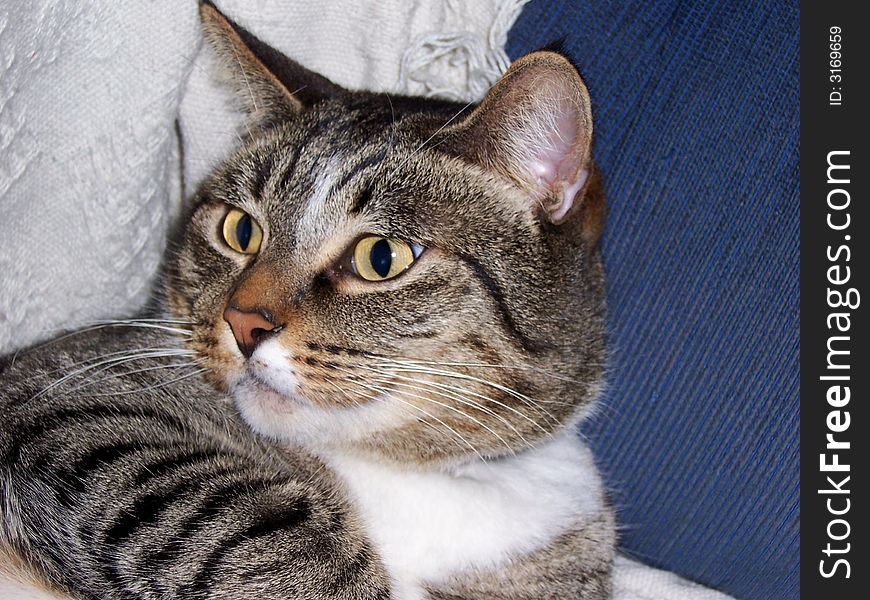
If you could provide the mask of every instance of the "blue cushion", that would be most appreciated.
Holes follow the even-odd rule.
[[[797,2],[748,3],[656,0],[649,2],[556,0],[528,3],[511,33],[507,48],[512,57],[557,42],[575,60],[590,87],[596,118],[596,155],[608,189],[609,214],[603,244],[608,280],[611,362],[604,408],[585,428],[613,492],[622,527],[621,544],[626,553],[745,599],[797,599],[799,595],[799,384],[798,11]]]

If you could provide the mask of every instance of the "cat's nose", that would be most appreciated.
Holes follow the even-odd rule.
[[[266,313],[258,309],[243,309],[230,305],[225,310],[223,315],[224,319],[230,326],[239,349],[246,358],[250,358],[259,344],[271,335],[280,331],[281,327]]]

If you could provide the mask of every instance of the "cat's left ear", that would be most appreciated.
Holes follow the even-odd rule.
[[[225,77],[235,92],[244,110],[255,124],[265,127],[292,118],[305,108],[321,100],[342,94],[345,90],[324,77],[305,68],[288,58],[229,19],[207,0],[201,0],[200,13],[205,39],[215,52]]]
[[[591,170],[592,113],[589,93],[576,68],[561,54],[550,51],[538,51],[516,60],[478,106],[466,119],[451,130],[460,152],[486,167],[497,171],[513,180],[541,205],[546,217],[553,223],[563,222],[578,203]]]

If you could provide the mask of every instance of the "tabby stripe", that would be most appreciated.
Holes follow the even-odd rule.
[[[371,554],[370,550],[367,546],[363,546],[352,558],[349,562],[343,565],[339,570],[337,576],[333,581],[329,582],[329,589],[334,596],[344,595],[346,589],[358,583],[361,577],[371,562]]]
[[[66,428],[70,426],[70,421],[82,419],[89,427],[96,419],[121,418],[134,418],[158,421],[160,425],[176,429],[180,432],[185,431],[185,423],[179,419],[167,414],[150,409],[140,410],[133,410],[116,406],[104,406],[88,407],[63,410],[47,415],[41,415],[41,420],[16,429],[13,434],[15,441],[2,459],[5,464],[15,464],[20,461],[23,449],[26,444],[33,446],[36,439],[59,428]],[[149,429],[151,436],[157,435],[157,431]],[[119,430],[119,433],[129,433],[129,430]]]
[[[179,528],[174,530],[172,539],[163,545],[159,551],[148,558],[147,568],[161,573],[166,564],[176,560],[184,547],[203,527],[207,522],[206,517],[213,515],[228,499],[224,497],[219,498],[212,498],[207,504],[202,506],[193,516],[185,521]],[[264,491],[268,484],[277,482],[264,482]],[[282,563],[285,569],[287,565]]]
[[[397,334],[397,337],[408,339],[427,339],[434,338],[441,335],[442,331],[438,330],[425,330],[421,331],[410,331],[405,333],[401,333]]]
[[[467,265],[495,303],[498,309],[504,327],[519,343],[522,348],[528,352],[534,353],[545,349],[546,345],[530,338],[520,331],[515,322],[505,301],[505,295],[499,284],[485,268],[474,258],[468,255],[459,255],[460,259]]]
[[[119,514],[119,518],[114,523],[104,534],[103,538],[108,548],[117,548],[142,529],[157,522],[161,513],[180,497],[194,489],[203,487],[210,479],[188,479],[178,481],[168,488],[143,495],[136,500],[130,510]],[[225,487],[206,493],[204,504],[196,508],[192,519],[202,522],[214,517],[219,510],[246,492],[250,491],[251,480],[245,479],[240,481],[235,481]],[[122,582],[121,565],[114,562],[106,565],[105,577],[114,584]],[[146,565],[149,571],[151,566]]]
[[[358,131],[360,122],[359,117],[350,116],[339,122],[335,121],[334,115],[333,118],[324,120],[331,125],[329,132],[330,140],[340,146],[346,146],[348,137]]]
[[[266,156],[265,160],[258,165],[252,181],[250,191],[254,199],[258,199],[262,198],[266,183],[271,177],[274,171],[277,154],[273,152],[269,152]]]
[[[356,202],[350,209],[349,214],[354,215],[358,215],[362,211],[372,198],[373,192],[373,185],[367,185],[358,196]]]
[[[330,140],[340,146],[346,145],[348,137],[352,135],[358,128],[360,124],[355,119],[350,118],[337,123],[333,119],[330,123],[331,126],[328,133]],[[321,160],[317,159],[312,161],[309,170],[306,175],[308,181],[315,181],[317,178],[315,171],[322,170]]]
[[[385,157],[388,149],[384,148],[375,154],[371,155],[360,161],[349,171],[343,175],[339,181],[333,186],[332,190],[340,190],[347,186],[348,183],[362,171],[372,166],[382,162]],[[371,184],[364,189],[354,205],[350,210],[350,214],[358,214],[370,199],[372,194]]]
[[[176,471],[186,466],[225,456],[225,455],[213,450],[210,451],[199,451],[167,457],[157,462],[142,466],[142,470],[137,475],[134,481],[134,485],[138,487],[143,486],[150,481],[160,477],[168,473]]]
[[[307,342],[306,346],[309,350],[326,352],[335,355],[341,355],[345,354],[351,356],[363,356],[367,353],[362,350],[358,349],[333,345],[321,345],[314,342]]]
[[[302,139],[297,143],[292,157],[287,163],[280,173],[277,189],[284,191],[288,190],[290,182],[295,174],[298,164],[303,152],[310,141],[317,135],[321,133],[326,126],[335,124],[333,119],[325,118],[318,121],[308,129]]]
[[[117,551],[118,547],[144,527],[156,522],[161,512],[182,494],[195,487],[202,485],[201,481],[193,480],[179,481],[168,489],[146,494],[138,498],[129,510],[119,513],[118,517],[103,535],[103,539],[107,547],[112,549],[111,555],[122,555]],[[116,561],[111,561],[104,565],[104,577],[113,585],[118,585],[123,581],[122,566]]]
[[[69,509],[74,506],[73,497],[85,491],[87,477],[93,471],[112,464],[140,451],[159,449],[160,445],[155,443],[133,442],[132,443],[114,444],[93,448],[85,455],[75,462],[71,468],[66,465],[61,465],[61,471],[55,475],[60,483],[59,490],[59,501],[64,508]]]
[[[190,583],[183,586],[178,595],[184,597],[190,595],[195,597],[202,593],[207,593],[211,582],[220,574],[224,558],[242,544],[253,541],[259,538],[267,537],[279,532],[297,527],[311,515],[311,507],[304,498],[299,498],[295,503],[288,506],[278,507],[259,522],[234,535],[223,541],[203,560],[202,565],[194,578]],[[280,545],[276,545],[276,550],[280,551]]]
[[[105,534],[105,541],[111,546],[119,545],[141,528],[154,523],[159,515],[170,502],[194,488],[201,488],[213,479],[194,479],[186,478],[159,492],[150,492],[138,498],[128,512],[121,514],[119,518]],[[240,479],[214,490],[208,490],[189,520],[201,522],[215,517],[225,506],[251,490],[252,484],[262,483],[264,488],[269,482],[255,481],[248,479]],[[234,471],[232,475],[244,475]]]
[[[139,472],[125,495],[130,496],[133,490],[138,490],[152,480],[173,471],[179,470],[186,466],[195,464],[219,456],[218,452],[196,452],[192,453],[172,456],[149,464],[141,464]],[[223,465],[216,465],[208,471],[207,475],[202,476],[213,477],[218,474],[233,472],[234,467]],[[82,525],[81,535],[82,539],[92,539],[94,534],[94,523],[87,522]],[[179,486],[183,486],[187,482],[192,481],[189,476],[176,482],[176,491],[180,490]]]

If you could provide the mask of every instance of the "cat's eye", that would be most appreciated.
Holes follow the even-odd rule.
[[[259,225],[248,213],[233,207],[224,218],[222,229],[224,240],[233,250],[245,254],[255,254],[259,251],[262,240],[262,230]]]
[[[403,273],[420,255],[423,251],[422,247],[416,244],[411,244],[398,240],[377,236],[366,236],[358,241],[355,246],[351,258],[351,265],[354,273],[367,281],[381,281],[391,279]]]

